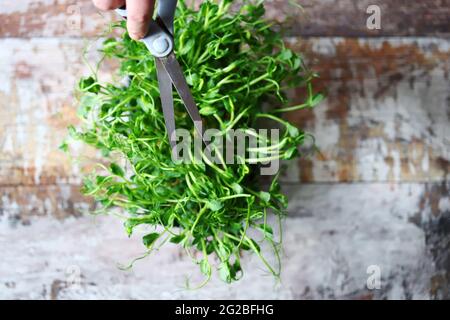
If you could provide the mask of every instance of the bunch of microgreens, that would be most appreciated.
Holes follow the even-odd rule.
[[[120,39],[110,38],[104,41],[102,51],[107,58],[117,59],[120,63],[119,76],[128,76],[130,80],[127,88],[119,83],[99,83],[95,74],[79,82],[80,99],[79,114],[83,122],[80,128],[69,127],[71,136],[101,150],[105,160],[97,165],[104,170],[87,175],[84,180],[83,193],[96,199],[102,206],[102,213],[120,207],[125,215],[125,229],[130,236],[137,225],[151,226],[154,230],[143,237],[146,255],[168,241],[182,246],[199,266],[207,281],[211,277],[213,266],[217,268],[221,279],[227,282],[239,279],[242,274],[240,259],[243,250],[253,251],[273,275],[278,276],[280,272],[279,253],[281,241],[281,228],[276,238],[267,216],[272,213],[281,219],[288,204],[285,195],[281,193],[277,174],[271,178],[264,192],[258,179],[259,166],[251,163],[214,164],[207,160],[188,164],[173,162],[162,112],[154,59],[143,43],[130,39],[125,30]],[[256,128],[261,121],[275,124],[282,130],[277,144],[269,142],[262,152],[275,159],[293,159],[305,138],[305,133],[280,117],[279,113],[312,107],[322,99],[321,95],[312,93],[311,80],[314,75],[306,70],[300,57],[286,47],[281,37],[263,17],[264,5],[246,1],[237,10],[231,9],[232,0],[204,1],[198,10],[191,9],[183,1],[179,1],[174,25],[175,33],[175,54],[182,67],[206,128],[217,128],[225,138],[230,130]],[[304,105],[288,106],[284,90],[294,86],[305,86],[308,94]],[[176,126],[194,131],[193,124],[177,94],[174,94]],[[260,243],[266,241],[273,249],[276,263],[270,264],[260,249]],[[127,168],[115,161],[118,153],[127,164]],[[263,103],[271,105],[271,110],[263,112]],[[115,28],[125,29],[124,22],[114,24]]]

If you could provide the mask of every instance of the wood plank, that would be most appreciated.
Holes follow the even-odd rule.
[[[450,41],[434,39],[372,39],[367,41],[352,39],[311,39],[304,42],[292,37],[291,45],[295,50],[303,52],[310,65],[321,74],[316,88],[326,90],[329,98],[314,110],[306,110],[289,114],[288,118],[300,127],[305,128],[315,135],[322,154],[312,158],[304,157],[297,163],[293,162],[286,178],[289,182],[414,181],[419,182],[449,180],[449,144],[449,53]],[[36,39],[30,40],[2,39],[0,45],[3,49],[0,54],[0,68],[6,80],[0,83],[0,185],[80,184],[80,168],[74,166],[58,148],[66,133],[67,125],[77,122],[72,90],[79,76],[88,72],[81,60],[81,53],[85,45],[84,41],[72,39]],[[292,104],[300,103],[304,93],[299,89],[291,92]],[[114,64],[106,64],[100,77],[107,80]],[[95,153],[80,146],[79,152],[95,157]]]
[[[295,38],[290,43],[297,52],[303,52],[309,65],[322,76],[316,82],[317,89],[327,92],[329,98],[315,109],[290,113],[287,117],[299,126],[307,129],[314,134],[321,153],[313,157],[302,158],[297,166],[293,165],[285,178],[291,181],[315,182],[362,181],[432,181],[449,180],[450,158],[449,124],[450,114],[450,59],[449,42],[435,39],[374,39],[365,41],[356,39],[312,39],[308,41],[299,41]],[[291,94],[293,104],[301,103],[302,90],[294,90]]]
[[[21,225],[30,225],[30,220],[34,217],[42,217],[58,219],[62,219],[70,217],[78,217],[88,212],[94,211],[94,204],[92,200],[82,196],[79,191],[79,186],[75,185],[66,185],[60,184],[58,185],[18,186],[1,186],[0,209],[0,219],[3,224],[12,226]]]
[[[362,36],[366,37],[381,36],[437,36],[448,37],[450,33],[449,23],[450,19],[450,0],[433,0],[421,1],[399,0],[394,1],[384,0],[265,0],[267,18],[283,25],[287,32],[292,35],[315,36],[343,36],[347,37]],[[114,17],[111,13],[99,13],[94,7],[89,0],[74,1],[70,0],[26,0],[16,1],[8,0],[0,9],[0,37],[94,37],[100,34]],[[369,15],[365,12],[370,5],[377,5],[381,11],[381,30],[369,30],[366,25]]]
[[[449,299],[448,278],[444,276],[448,271],[448,215],[450,211],[449,187],[441,184],[343,184],[333,185],[306,184],[286,190],[291,198],[289,214],[284,223],[284,248],[282,256],[282,281],[278,282],[267,276],[259,259],[244,253],[242,264],[245,272],[243,279],[231,286],[220,281],[214,268],[213,280],[202,290],[180,290],[185,284],[187,275],[193,285],[203,280],[197,267],[180,247],[169,243],[149,257],[136,263],[131,273],[118,270],[117,263],[126,264],[144,251],[140,237],[148,230],[140,229],[130,240],[125,233],[121,220],[117,216],[72,218],[61,221],[43,218],[32,218],[28,226],[18,225],[12,228],[6,219],[0,220],[0,246],[2,250],[2,262],[0,270],[4,287],[0,292],[0,298],[7,299],[203,299],[408,299]],[[379,266],[381,285],[380,290],[369,290],[366,285],[371,271],[368,266]],[[442,229],[434,238],[430,236],[431,226]]]
[[[19,1],[7,0],[0,9],[0,18],[2,22],[0,26],[0,37],[19,37],[23,38],[42,37],[95,37],[100,35],[107,27],[114,16],[112,13],[101,13],[95,8],[90,0],[72,1],[74,0],[61,0],[57,1],[49,0],[27,0]]]
[[[80,184],[79,168],[71,163],[67,156],[57,149],[67,134],[67,125],[77,124],[76,109],[76,101],[73,95],[73,91],[80,76],[89,74],[88,67],[82,60],[82,54],[87,45],[83,40],[33,39],[35,40],[3,39],[0,45],[3,49],[0,53],[0,69],[5,80],[0,82],[0,185],[21,185],[69,183]],[[100,71],[99,76],[105,80],[110,79],[109,70],[113,67],[107,63]],[[95,52],[95,42],[92,43],[93,49],[87,58],[91,63],[100,58]]]
[[[399,0],[298,0],[291,1],[286,0],[269,0],[268,17],[280,22],[290,35],[297,35],[319,37],[319,36],[368,37],[391,36],[437,36],[448,37],[450,33],[449,23],[450,19],[450,0],[431,0],[421,1]],[[367,26],[367,21],[371,14],[367,14],[368,6],[377,6],[380,10],[380,23],[381,30],[370,30]],[[290,3],[298,3],[303,9],[297,9]]]

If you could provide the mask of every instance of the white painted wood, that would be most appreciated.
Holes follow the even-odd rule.
[[[420,203],[428,187],[420,184],[339,184],[334,185],[304,185],[300,188],[292,187],[287,190],[291,200],[289,214],[284,224],[285,230],[282,279],[280,284],[262,271],[262,264],[256,257],[245,254],[243,265],[245,272],[243,280],[231,285],[221,283],[217,276],[203,289],[192,291],[183,290],[186,275],[191,277],[191,282],[200,281],[198,269],[180,249],[173,244],[169,244],[151,257],[136,263],[132,272],[117,270],[116,263],[126,263],[144,251],[138,235],[128,239],[117,217],[97,217],[69,218],[62,221],[35,217],[28,226],[16,225],[13,229],[5,218],[0,223],[0,245],[2,252],[0,298],[67,299],[81,298],[86,299],[176,299],[180,298],[237,299],[266,299],[391,298],[430,298],[430,279],[436,273],[426,242],[426,232],[410,220],[421,213],[423,221],[431,219],[431,204],[426,204],[421,210]],[[381,267],[381,290],[368,290],[366,284],[368,276],[367,269],[371,264]],[[441,197],[443,205],[449,201],[448,194]]]

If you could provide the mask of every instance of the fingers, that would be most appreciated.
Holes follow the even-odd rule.
[[[154,8],[154,0],[126,0],[127,10],[127,27],[130,37],[136,40],[143,38],[147,34],[148,26],[149,22],[152,17]]]
[[[146,35],[148,27],[149,22],[153,14],[155,0],[93,0],[94,5],[101,10],[111,10],[116,9],[122,7],[126,2],[127,10],[127,28],[131,38],[137,40],[142,38]]]
[[[94,5],[99,9],[105,11],[109,10],[113,10],[119,8],[125,4],[125,0],[93,0]]]

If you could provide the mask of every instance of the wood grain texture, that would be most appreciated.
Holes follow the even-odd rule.
[[[60,184],[58,185],[20,186],[1,186],[0,209],[0,219],[4,225],[8,225],[14,227],[18,225],[29,225],[31,220],[35,217],[62,219],[70,217],[78,217],[94,210],[94,204],[92,200],[82,196],[79,191],[79,187],[75,185],[66,185]]]
[[[290,35],[315,36],[371,37],[386,36],[435,36],[448,37],[450,33],[450,0],[429,0],[421,1],[399,0],[299,0],[292,1],[275,0],[269,2],[268,17],[280,22]],[[370,30],[367,26],[367,21],[370,16],[367,12],[368,7],[373,5],[380,7],[380,23],[381,30]],[[292,3],[300,4],[302,9],[295,8]]]
[[[67,134],[67,125],[77,124],[76,109],[76,101],[73,92],[80,76],[90,74],[88,66],[83,60],[83,49],[93,46],[86,58],[90,63],[99,60],[94,41],[89,45],[81,40],[35,39],[31,40],[17,39],[2,39],[0,45],[3,49],[0,53],[0,70],[4,78],[0,86],[0,185],[12,186],[18,185],[80,184],[80,169],[69,161],[68,157],[57,149]],[[107,80],[111,77],[107,71],[112,69],[107,62],[99,72],[99,77]],[[87,156],[95,156],[94,152],[87,152]]]
[[[449,127],[450,111],[450,51],[449,42],[436,39],[376,39],[368,40],[333,38],[302,41],[292,38],[291,45],[296,51],[303,52],[309,66],[321,75],[316,82],[317,89],[327,93],[327,100],[315,109],[290,113],[287,117],[299,126],[313,133],[321,153],[312,157],[303,157],[287,176],[290,181],[316,182],[389,181],[401,182],[410,181],[420,182],[450,180],[450,131]],[[292,104],[301,103],[302,89],[291,92]]]
[[[282,253],[283,271],[279,282],[264,273],[262,264],[256,256],[244,253],[242,264],[246,272],[242,280],[232,285],[219,281],[215,268],[212,281],[201,290],[183,290],[187,276],[193,285],[204,280],[198,269],[181,247],[168,243],[150,257],[137,262],[131,272],[119,270],[117,264],[126,264],[144,252],[140,237],[149,230],[141,228],[129,239],[119,217],[94,217],[87,216],[62,220],[33,218],[29,226],[18,225],[14,228],[3,228],[0,234],[0,247],[4,248],[0,268],[0,298],[5,299],[334,299],[408,299],[449,298],[447,282],[439,278],[445,277],[445,260],[448,256],[448,234],[437,233],[437,243],[423,227],[429,222],[443,231],[450,213],[450,201],[448,197],[448,187],[440,184],[414,184],[388,185],[375,184],[303,184],[302,188],[292,187],[285,190],[291,198],[288,218],[284,221],[284,249]],[[376,265],[381,269],[381,290],[368,290],[366,284],[369,276],[368,267]],[[444,259],[436,266],[429,252]],[[426,195],[431,192],[437,196],[430,202]]]
[[[69,124],[77,123],[73,89],[79,76],[89,73],[81,54],[89,40],[100,36],[114,15],[110,13],[101,16],[88,0],[5,0],[0,7],[0,167],[0,245],[3,249],[0,267],[0,297],[10,299],[140,298],[305,299],[373,299],[450,298],[449,266],[450,256],[450,173],[450,64],[450,0],[409,1],[405,0],[300,0],[304,10],[289,4],[290,0],[266,0],[266,16],[283,26],[289,38],[289,46],[303,55],[309,66],[322,75],[315,83],[317,89],[327,92],[327,100],[315,109],[290,113],[286,118],[315,135],[320,154],[309,155],[305,148],[303,158],[291,164],[282,180],[290,201],[288,218],[285,222],[282,285],[275,286],[257,271],[258,261],[245,255],[244,262],[250,270],[242,281],[232,286],[225,285],[216,279],[202,291],[179,291],[185,280],[184,270],[195,278],[198,270],[179,248],[173,246],[160,251],[157,256],[143,261],[129,274],[115,268],[118,261],[126,263],[144,251],[139,238],[127,239],[120,220],[109,217],[94,219],[80,214],[95,209],[92,201],[79,194],[82,172],[92,170],[89,165],[79,166],[58,150]],[[382,290],[367,291],[367,267],[374,263],[382,268]],[[367,7],[374,4],[381,7],[382,29],[373,31],[366,29]],[[98,154],[82,145],[76,145],[73,151],[95,161]],[[115,66],[111,61],[100,70],[100,79],[110,79]],[[289,92],[292,104],[301,103],[305,93],[300,89]],[[91,50],[86,60],[93,62],[98,60],[98,54]]]
[[[387,36],[435,36],[448,37],[450,33],[450,0],[431,0],[421,1],[399,0],[292,0],[266,0],[265,5],[267,9],[266,17],[282,25],[286,32],[292,35],[313,36],[340,36],[351,37],[362,36],[366,37]],[[0,9],[0,37],[96,37],[101,33],[115,15],[108,13],[100,13],[95,9],[90,0],[75,1],[71,0],[24,0],[18,1],[6,0]],[[381,30],[369,30],[366,23],[369,16],[366,11],[370,5],[377,5],[381,10]]]
[[[18,37],[22,38],[45,37],[97,37],[104,31],[114,16],[112,13],[101,13],[93,6],[92,1],[88,0],[75,1],[71,0],[62,0],[58,1],[48,0],[27,0],[19,1],[7,0],[2,2],[0,10],[0,18],[2,22],[0,25],[0,37]]]

